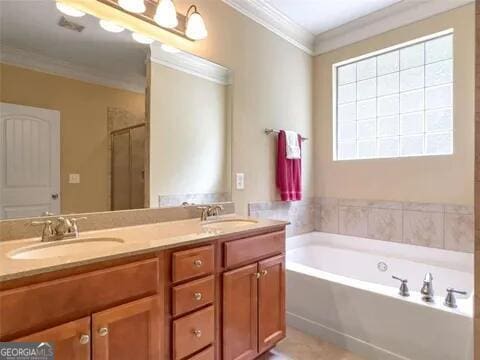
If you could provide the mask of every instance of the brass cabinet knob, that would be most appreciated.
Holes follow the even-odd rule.
[[[198,259],[193,262],[193,263],[195,267],[201,267],[203,264],[202,260]]]
[[[197,329],[194,329],[193,332],[194,336],[198,338],[199,338],[203,335],[202,334],[201,330]]]
[[[268,273],[268,271],[266,270],[262,270],[261,272],[261,276],[266,276]]]
[[[80,344],[84,345],[88,343],[89,343],[90,339],[89,335],[85,334],[82,334],[79,339]]]
[[[260,272],[256,272],[257,273],[254,273],[255,276],[258,280],[260,278],[261,274]]]
[[[109,328],[103,327],[98,330],[98,334],[103,337],[104,336],[108,335],[109,332],[108,329]]]
[[[203,297],[201,293],[200,292],[196,292],[195,294],[194,292],[194,296],[195,300],[199,301],[203,299],[201,298]]]

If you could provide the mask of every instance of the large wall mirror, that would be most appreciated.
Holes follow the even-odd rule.
[[[146,44],[134,40],[131,31],[107,32],[98,19],[89,15],[79,17],[67,16],[56,9],[55,1],[0,1],[1,42],[0,77],[0,219],[20,218],[50,215],[132,209],[150,207],[176,206],[186,202],[196,204],[230,200],[230,191],[231,71],[221,66],[158,43]]]

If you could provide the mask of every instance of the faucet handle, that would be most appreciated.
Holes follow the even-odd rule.
[[[396,280],[401,281],[401,284],[399,290],[399,295],[405,297],[406,297],[410,296],[408,287],[407,285],[408,281],[407,279],[403,279],[392,275],[392,278]]]
[[[211,206],[198,206],[197,209],[200,210],[201,210],[201,221],[206,221],[209,215],[210,207]]]
[[[48,241],[53,237],[54,233],[54,231],[52,227],[52,221],[47,219],[48,220],[38,221],[33,221],[32,220],[31,225],[35,226],[39,225],[43,225],[42,236],[42,241]]]
[[[462,291],[452,288],[446,288],[447,294],[445,298],[444,305],[451,308],[455,308],[457,307],[455,295],[454,294],[468,295],[466,291]]]
[[[71,218],[70,220],[71,226],[70,230],[73,234],[74,232],[75,237],[79,237],[77,236],[79,235],[77,222],[81,220],[85,220],[88,218],[86,217],[80,217],[76,218]]]

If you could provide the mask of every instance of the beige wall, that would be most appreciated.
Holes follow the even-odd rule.
[[[227,192],[228,158],[229,136],[227,132],[227,86],[207,80],[151,62],[150,69],[150,92],[151,96],[150,109],[150,207],[158,207],[158,195],[218,193]]]
[[[473,204],[474,120],[474,3],[383,34],[319,56],[314,59],[314,95],[315,167],[315,192],[317,196],[366,199],[453,203],[469,205]],[[345,161],[332,162],[332,64],[341,61],[443,30],[454,27],[454,156],[415,157],[407,158]]]
[[[61,121],[61,209],[62,213],[78,212],[89,212],[109,210],[109,138],[107,134],[107,107],[123,108],[133,113],[139,118],[143,118],[145,105],[144,95],[131,92],[93,84],[12,66],[1,64],[0,69],[1,78],[0,101],[4,102],[50,109],[60,111]],[[79,173],[81,178],[80,184],[68,184],[68,173]]]
[[[245,174],[245,190],[236,190],[232,186],[232,197],[238,213],[246,214],[248,202],[279,199],[275,185],[275,166],[276,142],[273,135],[268,136],[263,133],[264,127],[294,130],[311,139],[312,135],[312,57],[255,22],[241,14],[221,1],[199,0],[196,4],[205,20],[209,33],[208,39],[197,42],[188,42],[177,37],[167,36],[165,40],[171,44],[229,68],[233,71],[232,114],[232,174],[241,172]],[[304,143],[303,160],[303,181],[304,197],[313,196],[313,171],[312,158],[313,140]],[[179,12],[185,12],[191,2],[180,0],[175,2]]]

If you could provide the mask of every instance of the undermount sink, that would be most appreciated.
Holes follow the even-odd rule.
[[[7,254],[10,259],[44,259],[75,254],[87,253],[93,250],[96,251],[108,250],[124,243],[124,240],[116,238],[83,238],[85,239],[62,240],[42,243],[16,249]]]
[[[203,226],[206,227],[213,229],[235,228],[246,226],[258,223],[258,221],[251,219],[220,219],[218,220],[214,220],[206,222]]]

